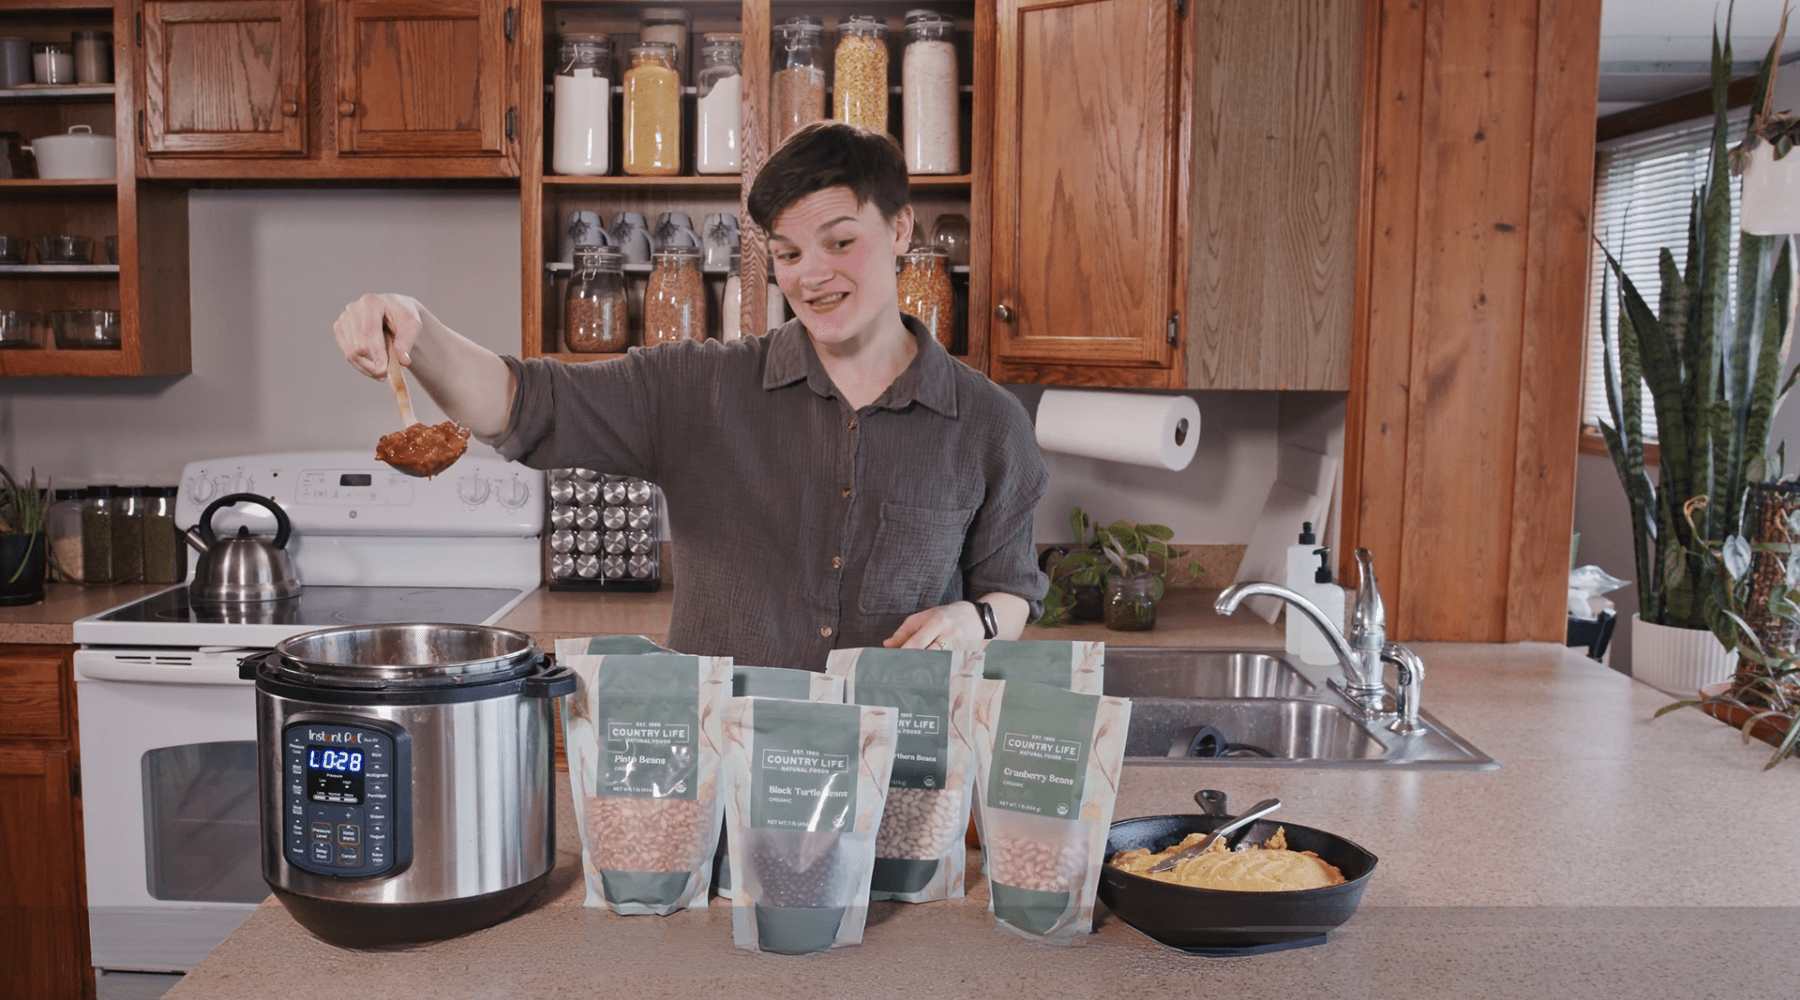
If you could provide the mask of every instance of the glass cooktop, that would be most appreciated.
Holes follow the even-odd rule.
[[[517,589],[330,586],[307,586],[298,597],[280,601],[233,604],[192,604],[185,586],[172,589],[98,616],[102,622],[160,624],[281,625],[306,630],[343,626],[418,622],[482,624],[522,594]]]

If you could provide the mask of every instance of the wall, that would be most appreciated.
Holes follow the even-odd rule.
[[[74,485],[92,482],[174,483],[185,462],[233,454],[287,449],[368,448],[398,421],[390,393],[345,365],[328,331],[343,304],[367,290],[402,290],[418,296],[451,326],[498,352],[518,351],[518,195],[501,191],[197,191],[190,199],[194,372],[183,377],[122,379],[13,379],[0,381],[0,462]],[[1079,503],[1097,517],[1168,523],[1179,542],[1228,545],[1246,542],[1274,476],[1277,444],[1287,434],[1316,448],[1326,447],[1334,426],[1341,454],[1342,395],[1198,392],[1203,426],[1198,458],[1181,473],[1047,454],[1053,484],[1038,513],[1037,532],[1043,541],[1066,541],[1068,508]],[[442,419],[436,407],[420,392],[413,400],[420,420]],[[1042,388],[1016,385],[1011,389],[1033,408]]]

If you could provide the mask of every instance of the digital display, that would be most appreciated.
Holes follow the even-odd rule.
[[[318,802],[358,804],[363,801],[365,752],[359,749],[318,746],[307,746],[306,781],[308,799]]]
[[[359,474],[352,474],[346,473],[339,476],[339,485],[345,487],[367,487],[372,485],[372,475],[367,473]]]

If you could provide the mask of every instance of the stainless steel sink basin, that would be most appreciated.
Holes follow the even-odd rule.
[[[1105,693],[1134,699],[1125,755],[1129,763],[1187,766],[1299,766],[1308,768],[1491,769],[1499,765],[1427,713],[1420,713],[1426,731],[1402,737],[1377,724],[1365,723],[1350,711],[1350,703],[1334,690],[1314,685],[1277,650],[1110,647],[1105,652]],[[1171,745],[1179,741],[1183,750],[1198,726],[1215,727],[1228,743],[1226,756],[1203,758],[1170,756]]]

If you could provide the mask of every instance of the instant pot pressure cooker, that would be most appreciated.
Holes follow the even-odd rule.
[[[330,629],[294,636],[270,651],[241,661],[241,676],[255,679],[263,875],[275,894],[299,923],[327,942],[349,947],[386,947],[443,939],[501,922],[525,904],[547,878],[554,863],[553,700],[574,691],[575,677],[567,668],[553,668],[528,635],[509,630],[473,625],[391,624]]]

